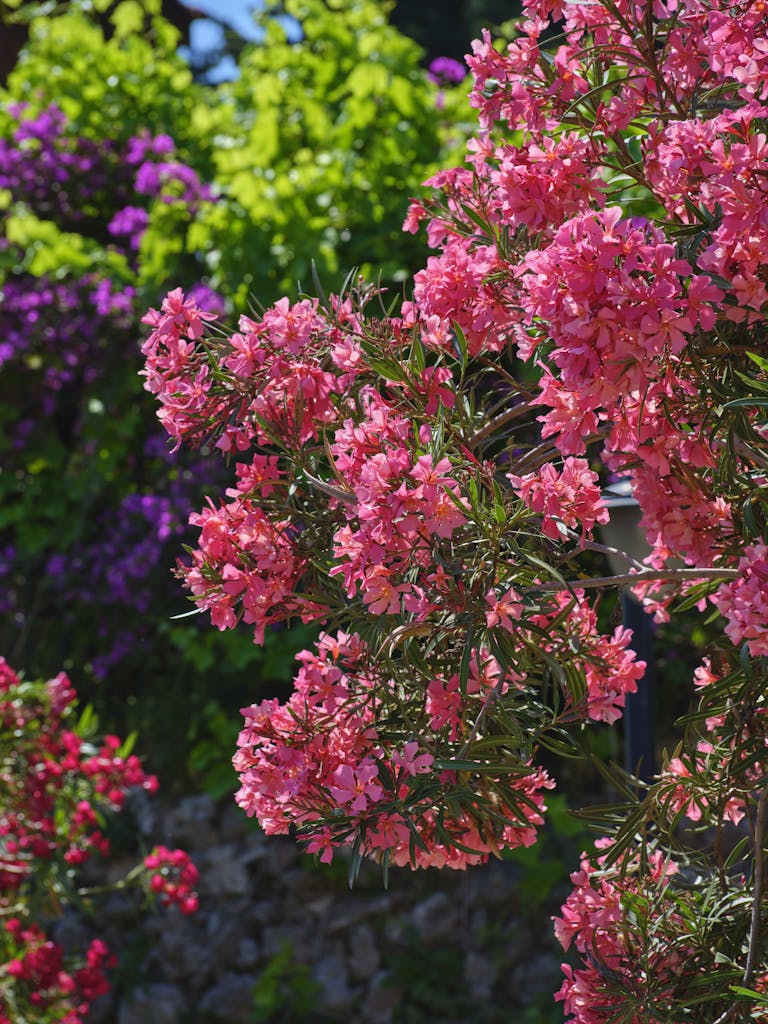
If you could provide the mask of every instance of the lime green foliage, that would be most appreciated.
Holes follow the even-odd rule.
[[[197,116],[198,109],[206,106],[205,89],[193,83],[190,69],[176,53],[179,32],[159,15],[135,18],[137,5],[129,1],[119,4],[111,18],[117,29],[108,41],[98,24],[74,3],[61,16],[41,16],[32,21],[29,41],[8,81],[7,93],[16,102],[27,102],[35,113],[51,103],[57,103],[83,136],[123,141],[143,129],[155,134],[163,131],[173,135],[182,158],[196,157],[195,166],[202,170],[200,161],[210,160],[211,142]],[[8,126],[0,119],[0,131]]]
[[[292,290],[297,280],[309,285],[310,261],[317,262],[323,280],[339,280],[351,267],[378,268],[386,281],[401,281],[423,256],[422,242],[400,231],[410,193],[446,159],[447,125],[457,118],[462,90],[453,91],[448,110],[436,111],[436,90],[419,67],[420,48],[387,24],[388,4],[365,0],[338,4],[335,13],[321,0],[294,0],[284,6],[299,22],[305,37],[299,45],[291,44],[279,22],[265,20],[266,44],[247,47],[241,57],[241,78],[219,89],[221,125],[216,156],[216,181],[221,185],[227,202],[211,209],[199,226],[199,244],[206,249],[214,284],[228,292],[252,292],[262,301]]]

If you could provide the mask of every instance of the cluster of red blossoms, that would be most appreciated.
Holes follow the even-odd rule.
[[[102,940],[94,939],[86,952],[84,963],[72,970],[65,969],[63,954],[59,945],[49,939],[41,928],[34,923],[24,927],[18,918],[11,918],[4,923],[4,944],[14,956],[3,965],[10,984],[4,987],[0,1009],[0,1024],[18,1024],[25,1010],[34,1014],[34,1020],[54,1021],[58,1024],[80,1024],[91,1003],[110,989],[105,970],[115,966],[116,961]]]
[[[157,789],[157,778],[146,773],[136,755],[123,755],[121,739],[110,735],[97,744],[78,734],[74,721],[76,694],[64,672],[43,683],[22,680],[0,657],[0,735],[7,738],[0,746],[0,912],[6,919],[0,932],[0,1024],[15,1024],[28,1018],[48,1024],[80,1024],[92,1001],[110,988],[104,971],[115,963],[102,939],[94,939],[81,962],[66,963],[61,948],[31,915],[39,903],[64,902],[72,895],[76,869],[95,853],[105,858],[110,846],[100,827],[104,813],[120,811],[130,790],[139,787],[153,794]],[[179,905],[186,914],[198,906],[193,888],[197,873],[185,852],[161,850],[161,856],[131,874],[151,893],[162,892],[162,903]],[[163,882],[159,890],[154,877]]]
[[[149,890],[160,898],[164,906],[176,906],[186,915],[193,913],[198,909],[199,903],[194,887],[198,878],[198,871],[187,853],[180,849],[171,850],[164,846],[157,846],[152,853],[145,857],[143,863],[148,872],[152,872],[149,879]]]
[[[0,786],[3,792],[3,808],[0,817],[0,840],[2,847],[0,886],[7,891],[20,888],[39,864],[61,854],[68,865],[82,864],[94,851],[106,856],[110,848],[98,824],[98,810],[118,810],[123,804],[128,790],[138,786],[154,794],[158,779],[145,773],[137,756],[120,756],[121,740],[110,735],[96,748],[67,726],[76,693],[64,672],[42,685],[24,683],[0,657],[0,726],[18,738],[11,756],[4,757],[0,770]],[[67,806],[67,815],[61,813],[62,805]]]

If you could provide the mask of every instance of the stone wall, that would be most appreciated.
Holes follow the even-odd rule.
[[[113,993],[96,1003],[87,1024],[309,1024],[338,1021],[356,1024],[544,1024],[563,1019],[551,1000],[560,983],[560,957],[551,936],[550,907],[534,907],[520,896],[514,864],[496,862],[467,872],[391,870],[388,891],[375,864],[365,867],[354,889],[348,889],[345,865],[316,866],[290,838],[266,837],[229,801],[218,803],[206,796],[193,796],[166,810],[140,797],[135,806],[135,824],[148,843],[159,842],[188,849],[199,869],[200,912],[188,918],[174,911],[138,913],[135,901],[125,894],[112,894],[93,923],[69,913],[58,925],[58,937],[65,945],[81,943],[88,933],[102,934],[122,959]]]

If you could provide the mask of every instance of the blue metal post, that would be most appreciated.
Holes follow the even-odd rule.
[[[638,682],[637,693],[627,695],[623,720],[624,734],[625,768],[643,782],[650,783],[656,771],[655,716],[655,682],[652,619],[629,593],[623,592],[621,598],[623,626],[632,630],[633,636],[631,646],[639,659],[646,662],[645,674]]]

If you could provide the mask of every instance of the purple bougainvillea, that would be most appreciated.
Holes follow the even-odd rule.
[[[121,279],[106,273],[95,259],[90,270],[77,274],[66,268],[38,275],[29,270],[29,251],[0,240],[0,509],[0,612],[30,644],[37,616],[56,624],[66,645],[87,636],[89,648],[76,654],[100,678],[136,651],[137,638],[146,634],[145,619],[166,619],[184,605],[170,571],[187,528],[186,516],[222,469],[211,460],[170,455],[143,392],[139,376],[138,321],[149,294],[141,280],[139,246],[155,212],[175,203],[183,208],[178,230],[184,230],[214,194],[195,169],[182,162],[170,135],[141,132],[122,142],[80,135],[57,105],[36,112],[23,102],[6,108],[15,122],[0,140],[0,188],[9,190],[14,205],[104,248],[121,254]],[[199,264],[184,249],[174,272],[187,270],[190,291],[223,316],[224,299],[199,279]],[[54,649],[54,628],[45,626]]]

